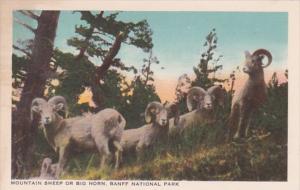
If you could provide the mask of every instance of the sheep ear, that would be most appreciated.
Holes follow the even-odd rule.
[[[31,111],[30,118],[32,122],[34,118],[34,116],[35,113],[39,113],[40,111],[40,107],[36,105],[31,107]]]
[[[146,123],[148,123],[152,122],[156,109],[154,108],[150,108],[146,110],[145,115],[145,119]]]
[[[187,107],[189,111],[192,111],[196,106],[195,105],[199,103],[199,100],[197,96],[192,96],[188,99],[187,100]]]
[[[36,106],[32,106],[31,110],[36,113],[38,113],[40,110],[39,106],[35,105]]]
[[[48,101],[49,104],[54,105],[54,107],[58,113],[60,115],[64,118],[67,118],[68,114],[68,108],[66,100],[63,96],[55,96],[51,98]],[[59,104],[64,104],[62,105],[56,106]],[[57,110],[56,108],[57,106]]]
[[[63,103],[59,103],[55,105],[55,110],[57,111],[64,110],[64,104]]]

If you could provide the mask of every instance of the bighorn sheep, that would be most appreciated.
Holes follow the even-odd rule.
[[[58,166],[57,164],[52,164],[52,159],[48,158],[45,158],[42,163],[42,166],[40,172],[40,177],[39,175],[38,179],[45,179],[49,180],[58,179],[56,175],[56,171]]]
[[[264,79],[264,73],[263,69],[270,65],[272,61],[272,56],[270,52],[264,49],[258,49],[251,55],[247,50],[245,53],[245,64],[243,70],[249,77],[246,82],[244,86],[236,94],[233,98],[232,102],[231,111],[229,118],[229,138],[239,139],[247,137],[247,135],[252,116],[255,110],[264,103],[267,97],[266,85]],[[262,61],[265,55],[268,59],[268,63],[264,65]]]
[[[154,101],[147,105],[145,112],[145,121],[148,123],[141,127],[133,129],[128,129],[123,132],[120,143],[123,151],[127,151],[131,149],[135,149],[137,153],[138,153],[145,148],[153,144],[156,140],[167,137],[168,133],[169,125],[169,121],[170,117],[174,116],[175,124],[178,120],[179,116],[178,109],[175,104],[162,104],[158,102]],[[122,160],[122,151],[117,147],[116,154],[116,166],[117,168]]]
[[[52,160],[49,158],[45,158],[42,163],[42,164],[40,172],[40,176],[36,177],[30,178],[31,180],[36,179],[50,180],[54,180],[57,179],[56,174],[57,164],[52,164]]]
[[[186,101],[189,112],[180,116],[180,119],[178,123],[175,123],[173,117],[170,121],[170,132],[172,132],[178,130],[182,130],[186,128],[187,127],[192,126],[193,123],[204,123],[202,122],[210,123],[214,121],[215,119],[215,112],[214,110],[217,104],[221,105],[219,106],[224,106],[226,94],[226,92],[221,86],[217,85],[218,86],[214,86],[210,87],[206,92],[203,88],[199,87],[192,87],[188,92]],[[196,108],[195,110],[193,109]]]
[[[120,113],[113,109],[107,108],[95,114],[64,119],[59,113],[67,110],[67,104],[63,97],[59,96],[54,97],[50,98],[48,102],[41,98],[36,98],[32,101],[31,110],[32,120],[37,114],[40,118],[40,124],[44,131],[44,134],[48,142],[59,155],[58,167],[56,171],[56,176],[58,177],[62,171],[67,161],[69,153],[72,151],[83,151],[87,150],[92,151],[98,151],[102,157],[101,162],[101,168],[105,165],[106,159],[110,154],[107,142],[112,141],[117,144],[120,140],[121,136],[126,124],[126,121]]]

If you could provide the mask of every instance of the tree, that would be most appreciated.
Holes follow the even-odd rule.
[[[29,11],[20,11],[25,15],[36,20],[38,23],[36,30],[21,22],[21,24],[32,31],[35,35],[32,46],[31,52],[25,60],[21,60],[13,55],[13,64],[17,64],[18,61],[24,61],[26,64],[23,75],[24,86],[22,89],[20,100],[17,104],[17,109],[13,111],[12,130],[12,177],[17,178],[26,175],[30,169],[30,163],[33,151],[33,137],[36,132],[36,123],[31,124],[30,119],[30,108],[32,100],[36,97],[43,97],[45,89],[46,81],[52,72],[49,64],[53,53],[53,45],[55,37],[58,20],[60,12],[58,11],[41,11],[40,17]]]
[[[216,57],[217,39],[216,29],[212,29],[212,30],[207,36],[204,44],[205,50],[201,55],[200,62],[196,67],[193,67],[193,70],[196,76],[194,80],[191,80],[189,76],[183,75],[179,78],[175,93],[176,97],[176,101],[179,106],[180,112],[187,112],[186,103],[186,95],[187,91],[186,88],[197,86],[207,89],[212,86],[213,86],[215,82],[223,83],[229,79],[221,79],[216,77],[215,74],[218,70],[221,70],[223,66],[218,63],[222,57],[222,55]]]
[[[146,20],[135,23],[131,22],[125,22],[117,20],[118,12],[108,14],[106,17],[102,10],[98,15],[88,11],[81,11],[81,19],[87,23],[87,26],[79,25],[81,26],[76,26],[76,33],[80,35],[80,38],[76,37],[69,39],[67,43],[80,51],[75,61],[77,61],[85,57],[85,52],[89,57],[96,58],[100,58],[101,63],[97,65],[90,81],[88,82],[93,95],[92,99],[98,108],[96,111],[104,108],[105,96],[100,83],[101,79],[106,75],[109,68],[111,67],[115,67],[121,70],[130,71],[134,71],[134,67],[127,67],[122,63],[120,59],[116,57],[123,43],[137,47],[142,49],[143,51],[148,52],[153,46],[151,37],[152,33]]]
[[[126,119],[127,117],[128,128],[136,128],[141,126],[144,122],[144,112],[149,102],[154,101],[159,101],[160,103],[160,99],[156,92],[156,90],[154,84],[153,85],[154,79],[153,77],[154,73],[152,69],[151,71],[151,66],[154,64],[159,64],[157,57],[153,56],[153,54],[151,50],[147,59],[143,59],[144,64],[142,66],[141,72],[137,74],[132,82],[131,86],[132,90],[132,94],[128,96],[128,98],[126,102],[126,106],[124,108],[124,115]]]
[[[200,62],[197,66],[193,68],[196,78],[193,82],[192,80],[192,86],[200,86],[205,89],[206,89],[213,85],[215,81],[216,82],[220,82],[222,83],[226,80],[222,79],[219,79],[215,77],[215,73],[219,70],[224,66],[218,64],[222,56],[223,55],[219,55],[216,59],[215,57],[216,52],[215,51],[217,47],[217,40],[218,40],[215,29],[214,29],[206,36],[206,40],[203,46],[207,48],[206,49],[201,55]],[[212,77],[210,77],[210,74],[212,74]]]

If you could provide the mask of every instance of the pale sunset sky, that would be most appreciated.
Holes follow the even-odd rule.
[[[288,35],[288,14],[284,12],[267,12],[263,13],[259,12],[175,12],[130,12],[124,11],[119,14],[118,19],[124,21],[139,21],[145,19],[147,20],[153,32],[153,53],[161,63],[152,67],[154,71],[155,86],[160,97],[163,101],[166,100],[173,101],[175,96],[175,90],[178,78],[185,73],[190,77],[194,79],[193,67],[199,63],[200,55],[204,50],[203,44],[204,44],[206,35],[214,28],[216,29],[218,40],[217,54],[224,55],[219,63],[223,65],[223,70],[219,71],[216,76],[227,78],[231,71],[243,63],[245,50],[252,52],[259,48],[264,48],[269,50],[273,56],[273,61],[271,65],[265,69],[265,78],[267,82],[274,71],[276,71],[281,79],[284,79],[283,74],[285,69],[287,69]],[[67,45],[67,40],[75,36],[75,25],[86,24],[80,20],[80,14],[69,11],[62,11],[59,20],[55,42],[55,46],[65,52],[69,52],[78,53],[75,49]],[[148,55],[135,47],[123,44],[117,57],[121,58],[126,65],[133,65],[140,70],[143,63],[143,58],[147,58]],[[17,45],[17,41],[29,39],[34,36],[23,27],[16,23],[13,23],[13,43]],[[14,17],[36,28],[36,23],[19,13],[15,12]],[[236,82],[238,87],[241,86],[246,77],[245,73],[238,73]],[[88,93],[86,93],[83,99],[88,99]]]

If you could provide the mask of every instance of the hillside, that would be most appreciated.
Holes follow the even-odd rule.
[[[215,146],[199,146],[201,145],[192,146],[188,146],[187,141],[183,140],[176,146],[165,145],[161,145],[144,154],[139,162],[129,161],[118,170],[108,169],[101,171],[94,167],[90,168],[84,172],[83,171],[68,173],[62,178],[69,179],[130,179],[153,180],[199,180],[203,181],[210,180],[233,180],[246,181],[250,180],[259,181],[283,181],[287,180],[287,148],[286,144],[277,144],[274,140],[274,135],[269,133],[250,138],[248,142],[242,144],[228,143],[220,143]],[[163,150],[162,146],[167,147],[167,150]],[[181,151],[176,152],[179,148]]]

